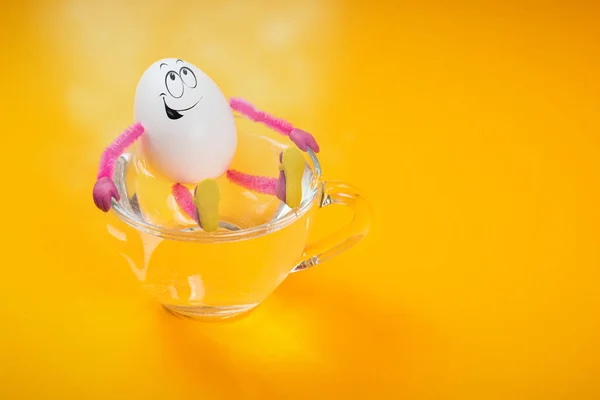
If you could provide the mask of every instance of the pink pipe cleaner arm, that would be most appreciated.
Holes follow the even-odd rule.
[[[123,132],[118,138],[114,140],[112,144],[106,148],[101,157],[100,164],[97,176],[97,181],[93,190],[93,197],[96,207],[105,212],[110,211],[112,199],[121,200],[118,191],[112,179],[117,158],[143,134],[144,130],[141,123],[135,123]]]
[[[275,195],[277,188],[277,178],[250,175],[236,170],[228,170],[226,174],[227,178],[233,182],[245,188],[259,193],[271,195]]]
[[[310,148],[312,150],[316,153],[320,152],[319,145],[311,134],[295,127],[290,123],[282,119],[273,116],[263,111],[256,109],[252,104],[241,98],[230,98],[230,104],[231,108],[255,122],[261,123],[271,129],[289,137],[301,150],[306,151]]]
[[[145,130],[139,122],[129,127],[106,148],[101,157],[97,180],[106,177],[112,179],[117,158],[142,135]]]

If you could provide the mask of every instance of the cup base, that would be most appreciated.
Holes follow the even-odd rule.
[[[241,315],[247,313],[258,305],[258,303],[241,305],[231,306],[185,306],[163,305],[167,310],[176,315],[196,320],[207,321],[218,321],[233,318]]]

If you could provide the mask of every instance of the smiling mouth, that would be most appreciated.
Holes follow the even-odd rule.
[[[163,98],[163,102],[165,107],[165,111],[168,118],[172,120],[176,120],[181,118],[184,115],[180,113],[183,112],[190,110],[198,104],[198,103],[202,98],[202,97],[194,104],[191,107],[183,109],[177,110],[173,109],[168,106],[164,97]]]

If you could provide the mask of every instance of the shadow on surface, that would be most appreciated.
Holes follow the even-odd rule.
[[[204,381],[211,385],[219,385],[224,395],[260,395],[300,397],[317,393],[354,396],[367,396],[366,388],[373,384],[395,394],[408,392],[404,385],[416,355],[423,349],[428,334],[423,326],[392,306],[375,302],[367,293],[358,293],[333,282],[318,282],[308,274],[301,278],[291,277],[263,304],[246,316],[222,322],[199,322],[174,316],[165,309],[160,318],[161,330],[171,351],[177,354],[177,361],[192,382]]]

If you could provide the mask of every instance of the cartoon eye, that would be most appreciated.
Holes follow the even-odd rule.
[[[169,93],[175,98],[179,98],[183,95],[184,89],[183,82],[179,74],[173,71],[169,71],[165,77],[165,81],[166,87]]]
[[[195,88],[197,85],[197,80],[195,75],[191,69],[187,67],[181,67],[179,76],[180,75],[185,85],[191,88]]]

